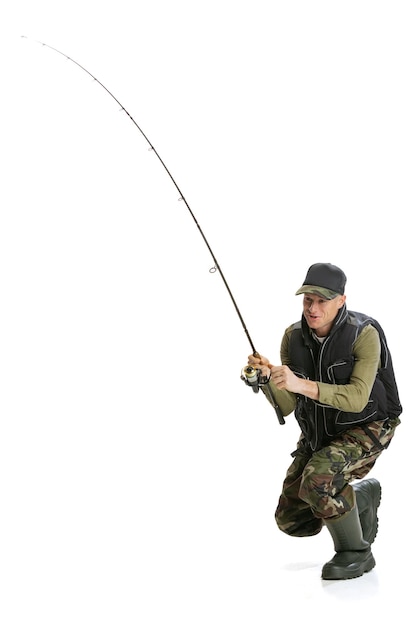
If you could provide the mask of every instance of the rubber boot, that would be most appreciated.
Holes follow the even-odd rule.
[[[322,573],[322,578],[328,580],[335,580],[356,578],[371,570],[375,565],[375,560],[371,551],[370,544],[364,540],[361,527],[357,504],[351,511],[334,520],[324,520],[324,523],[328,529],[332,537],[336,553],[332,559],[323,566]]]
[[[352,486],[355,492],[357,505],[364,538],[369,544],[372,544],[378,531],[378,523],[377,510],[380,504],[381,498],[381,487],[379,482],[375,478],[366,479]]]

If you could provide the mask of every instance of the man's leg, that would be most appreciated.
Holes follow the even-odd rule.
[[[305,466],[310,457],[310,453],[305,451],[303,447],[299,447],[297,452],[294,453],[294,459],[286,474],[278,504],[275,513],[276,522],[280,530],[291,536],[301,537],[314,535],[319,533],[322,528],[323,522],[314,515],[310,504],[302,500],[299,495],[301,480]]]
[[[315,516],[321,519],[329,531],[333,540],[336,554],[323,568],[323,579],[342,579],[360,576],[374,567],[375,563],[370,547],[377,531],[376,511],[380,498],[380,488],[373,483],[367,483],[361,488],[357,488],[360,502],[358,507],[356,500],[355,491],[349,483],[355,479],[363,478],[371,469],[384,448],[376,444],[375,437],[370,438],[367,432],[360,428],[351,430],[321,450],[314,453],[306,465],[301,479],[299,495],[305,502],[309,503]],[[372,486],[374,506],[370,505],[370,490]],[[365,538],[363,534],[361,519],[365,528]]]

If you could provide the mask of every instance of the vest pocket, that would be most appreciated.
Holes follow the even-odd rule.
[[[330,383],[337,384],[348,384],[352,373],[354,361],[354,357],[349,357],[344,359],[341,359],[328,366],[327,371],[327,376]]]
[[[357,425],[378,419],[378,407],[376,402],[371,399],[363,410],[358,413],[339,411],[337,413],[334,417],[331,416],[330,432],[332,429],[332,422],[334,422],[335,434],[337,434],[347,429],[348,427]]]

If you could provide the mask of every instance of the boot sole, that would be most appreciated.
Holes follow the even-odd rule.
[[[362,563],[358,563],[352,564],[346,567],[339,567],[328,563],[324,565],[322,572],[322,579],[327,580],[346,580],[361,577],[364,573],[368,573],[375,567],[376,563],[372,554],[371,553],[367,560]]]

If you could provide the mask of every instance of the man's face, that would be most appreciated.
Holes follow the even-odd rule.
[[[338,296],[331,300],[327,300],[322,297],[312,293],[304,294],[303,303],[303,314],[309,327],[320,337],[324,337],[328,334],[337,315],[339,310],[344,304],[346,296]]]

